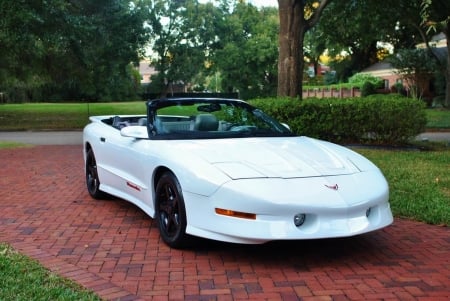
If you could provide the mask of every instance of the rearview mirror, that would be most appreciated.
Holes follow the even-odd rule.
[[[281,123],[282,125],[290,131],[291,131],[291,129],[289,125],[285,123]]]

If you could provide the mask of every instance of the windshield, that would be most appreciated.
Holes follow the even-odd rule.
[[[292,134],[288,128],[259,110],[242,101],[221,99],[168,99],[166,100],[158,100],[149,102],[150,132],[152,137],[158,139],[191,139],[247,137],[256,137],[260,136],[265,137],[292,136]]]

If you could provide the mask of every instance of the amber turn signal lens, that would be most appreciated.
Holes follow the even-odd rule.
[[[256,214],[242,212],[225,209],[217,208],[215,208],[215,212],[218,214],[227,216],[239,218],[250,219],[255,220],[256,218]]]

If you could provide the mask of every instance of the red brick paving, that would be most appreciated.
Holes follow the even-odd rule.
[[[35,147],[0,151],[2,174],[0,180],[0,241],[7,242],[23,253],[38,260],[46,267],[63,276],[74,280],[109,300],[293,300],[450,300],[450,228],[397,219],[393,225],[381,231],[351,238],[308,241],[276,242],[263,245],[237,245],[203,240],[190,250],[172,250],[162,243],[156,225],[140,209],[119,199],[99,201],[92,200],[85,189],[81,146],[37,146]]]

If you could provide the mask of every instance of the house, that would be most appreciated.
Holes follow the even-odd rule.
[[[385,89],[391,89],[399,84],[408,90],[408,83],[403,81],[401,74],[399,74],[397,69],[393,68],[393,67],[389,62],[385,61],[381,61],[359,72],[365,74],[370,74],[376,77],[383,79]],[[433,52],[439,57],[443,59],[447,56],[447,52],[446,39],[445,35],[442,33],[433,37],[430,42],[430,46],[433,47]],[[430,83],[425,83],[423,92],[425,96],[432,97],[433,93],[433,87],[432,82],[428,82]],[[416,45],[417,48],[424,48],[427,46],[424,43]]]
[[[384,88],[389,89],[393,86],[397,84],[404,84],[400,74],[397,73],[397,69],[394,68],[389,62],[385,61],[381,61],[376,63],[361,71],[360,73],[365,74],[369,74],[379,78],[383,79],[384,83]]]
[[[444,33],[440,33],[438,34],[433,36],[431,39],[429,43],[431,47],[440,48],[448,47],[446,45],[446,38]],[[421,43],[415,46],[418,48],[426,48],[426,47],[425,43]]]
[[[151,81],[151,76],[157,73],[157,72],[154,67],[150,65],[150,60],[141,60],[139,64],[139,73],[141,76],[141,84],[149,84]]]
[[[140,83],[144,90],[143,97],[146,99],[154,98],[158,95],[161,95],[161,91],[159,91],[162,87],[158,88],[157,87],[158,91],[154,91],[155,87],[151,87],[150,83],[152,82],[152,76],[157,74],[158,72],[151,64],[151,60],[142,60],[139,64],[138,70],[141,77]],[[169,94],[178,93],[182,93],[186,92],[187,87],[181,80],[176,82],[172,82],[167,85],[164,89],[166,89],[166,93]]]
[[[319,62],[317,65],[317,75],[322,75],[322,76],[326,74],[326,72],[330,72],[331,71],[330,67],[326,65]],[[315,68],[314,64],[309,64],[306,72],[307,73],[309,77],[314,77],[316,76],[315,72]]]

